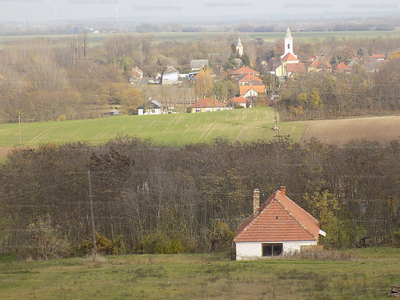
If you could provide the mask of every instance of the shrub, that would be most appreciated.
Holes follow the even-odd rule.
[[[27,232],[31,235],[29,245],[26,249],[26,253],[30,255],[34,259],[43,259],[47,260],[60,257],[64,257],[69,256],[70,252],[70,248],[67,236],[62,237],[57,227],[52,226],[50,216],[43,217],[45,218],[40,217],[36,223],[31,223],[27,228]]]
[[[98,253],[104,255],[117,255],[125,253],[125,246],[122,239],[123,238],[122,234],[113,239],[115,240],[110,240],[106,237],[100,233],[96,232],[96,244]],[[76,255],[80,256],[92,253],[94,249],[93,239],[89,238],[85,240],[80,244],[76,247],[75,252]]]

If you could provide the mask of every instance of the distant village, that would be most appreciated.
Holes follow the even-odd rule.
[[[360,55],[355,57],[346,64],[342,61],[339,63],[335,63],[337,58],[333,57],[327,57],[322,54],[310,57],[310,62],[307,66],[305,62],[300,62],[293,50],[293,38],[289,27],[288,26],[284,40],[284,51],[280,58],[280,65],[273,71],[266,71],[264,74],[251,68],[243,63],[242,58],[244,54],[244,49],[240,38],[237,39],[235,58],[234,60],[237,67],[229,71],[227,75],[237,83],[239,90],[239,94],[223,102],[210,97],[198,98],[190,105],[188,112],[195,113],[228,110],[235,108],[251,108],[258,97],[265,96],[267,92],[265,83],[262,77],[267,75],[275,77],[281,84],[289,78],[293,78],[309,72],[336,73],[343,73],[348,74],[352,72],[352,68],[363,60],[363,65],[365,72],[377,72],[378,68],[386,58],[385,54]],[[144,84],[179,85],[185,80],[196,81],[196,77],[199,72],[210,65],[209,59],[198,59],[190,61],[191,72],[183,74],[172,66],[168,66],[162,73],[158,73],[156,77],[145,80],[143,72],[138,67],[132,68],[132,76],[129,81],[131,84]],[[138,107],[138,115],[143,115],[164,114],[173,113],[173,107],[164,106],[160,101],[150,98],[144,104]],[[271,101],[278,95],[270,93]],[[267,63],[263,60],[260,64],[265,66]]]

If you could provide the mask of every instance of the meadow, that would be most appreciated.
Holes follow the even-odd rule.
[[[118,134],[125,134],[134,135],[141,138],[150,138],[156,142],[171,145],[183,145],[192,143],[209,142],[218,137],[223,137],[233,142],[258,139],[273,140],[275,133],[273,129],[274,117],[274,110],[269,107],[256,108],[193,114],[186,113],[142,116],[133,115],[129,116],[123,115],[94,119],[29,123],[21,123],[21,146],[35,146],[41,143],[64,143],[84,141],[94,144],[98,144],[112,139]],[[13,147],[19,145],[19,123],[8,123],[0,125],[0,147]],[[290,134],[294,140],[299,141],[305,126],[298,122],[280,124],[282,134]]]
[[[347,251],[348,260],[283,258],[249,261],[232,261],[218,254],[147,255],[106,256],[94,259],[90,258],[76,258],[47,261],[35,261],[17,262],[12,255],[0,256],[0,299],[189,299],[336,299],[386,299],[391,285],[400,284],[400,267],[400,248],[366,248]]]
[[[153,33],[155,41],[161,41],[172,40],[183,41],[191,39],[197,39],[201,37],[215,38],[216,37],[227,37],[240,35],[244,39],[254,39],[259,38],[267,41],[274,42],[283,38],[283,32],[208,32],[158,32]],[[391,31],[314,31],[292,32],[293,37],[298,41],[307,42],[315,42],[325,40],[329,38],[342,39],[376,38],[380,37],[387,38],[396,38],[400,37],[400,30],[395,30]],[[34,38],[50,38],[56,42],[78,35],[76,34],[46,34],[40,35],[24,35],[0,36],[0,49],[4,48],[9,42]],[[126,34],[124,33],[103,33],[99,34],[89,34],[89,47],[101,46],[104,40],[110,37]]]

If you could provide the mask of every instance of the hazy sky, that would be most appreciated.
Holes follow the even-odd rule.
[[[260,14],[265,15],[276,14],[301,14],[331,12],[350,12],[391,11],[400,12],[400,0],[317,0],[313,1],[301,0],[281,0],[275,1],[271,0],[263,1],[259,0],[225,1],[214,0],[215,2],[210,1],[176,0],[133,1],[125,0],[0,0],[0,22],[9,21],[23,22],[23,21],[58,20],[111,18],[154,17],[170,17],[173,22],[178,16],[195,17],[209,16],[214,17],[230,15],[243,15],[250,16]]]

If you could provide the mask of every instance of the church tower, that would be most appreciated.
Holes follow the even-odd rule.
[[[238,40],[236,48],[236,53],[241,57],[243,54],[243,46],[239,37]]]
[[[291,53],[296,59],[297,57],[298,56],[293,53],[293,38],[290,31],[289,26],[286,31],[285,39],[284,44],[284,53],[281,57],[281,59],[286,55],[289,53]]]

